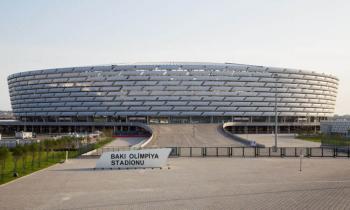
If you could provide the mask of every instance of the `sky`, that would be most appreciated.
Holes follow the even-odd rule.
[[[17,72],[50,68],[122,63],[169,61],[227,62],[301,69],[327,73],[337,76],[340,80],[336,109],[335,114],[350,114],[350,42],[350,1],[346,0],[209,0],[104,0],[40,0],[34,1],[0,0],[0,110],[11,110],[6,76]]]

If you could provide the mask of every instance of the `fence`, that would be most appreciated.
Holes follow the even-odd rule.
[[[277,148],[277,149],[270,147],[219,147],[172,147],[170,157],[300,157],[301,154],[305,157],[343,157],[350,158],[350,148],[327,148],[319,147],[305,148],[295,147]]]
[[[350,158],[350,147],[339,147],[335,148],[317,147],[304,148],[300,147],[292,147],[278,148],[275,151],[273,147],[168,147],[172,149],[169,157],[300,157],[301,154],[305,157],[343,157]],[[105,152],[113,152],[129,150],[136,150],[139,148],[123,147],[106,147],[97,149],[93,155],[98,156]]]

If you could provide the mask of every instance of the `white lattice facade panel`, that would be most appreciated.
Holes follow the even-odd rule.
[[[331,116],[334,110],[338,84],[338,79],[333,76],[314,72],[291,69],[233,64],[189,63],[178,63],[160,64],[146,64],[99,66],[52,69],[18,73],[9,76],[8,81],[13,112],[17,116],[133,116],[273,116],[276,97],[278,104],[278,113],[282,116]]]

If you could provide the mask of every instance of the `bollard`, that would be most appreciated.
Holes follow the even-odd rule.
[[[302,165],[303,153],[301,148],[300,153],[300,165],[299,170],[301,173],[302,169]]]
[[[299,170],[301,173],[302,169],[302,161],[303,155],[300,155],[300,166]]]

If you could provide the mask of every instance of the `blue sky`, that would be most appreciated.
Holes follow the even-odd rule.
[[[337,114],[349,114],[350,91],[350,1],[325,0],[245,0],[239,1],[203,0],[199,1],[179,0],[107,1],[49,0],[34,1],[26,0],[20,1],[12,0],[6,1],[0,0],[0,110],[11,110],[6,79],[8,75],[16,72],[46,68],[102,64],[153,61],[192,61],[229,62],[304,69],[333,74],[341,78],[336,109]]]

